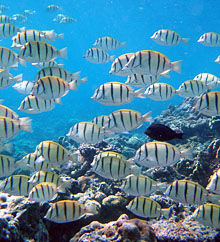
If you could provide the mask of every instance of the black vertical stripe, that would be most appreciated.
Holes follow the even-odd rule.
[[[64,215],[66,222],[67,220],[67,205],[65,201],[64,200],[63,206],[64,204]]]
[[[195,203],[197,194],[197,189],[198,191],[197,187],[198,188],[197,184],[195,184],[194,188],[194,192],[193,196],[194,194],[193,199],[194,204]]]

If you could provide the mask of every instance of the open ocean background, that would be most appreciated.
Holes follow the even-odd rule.
[[[76,122],[92,120],[96,116],[109,113],[122,108],[134,109],[142,113],[152,111],[153,117],[157,116],[171,104],[176,105],[182,102],[183,98],[177,96],[168,101],[154,101],[148,98],[144,99],[135,98],[130,104],[119,106],[105,106],[90,99],[95,90],[102,84],[110,81],[125,82],[127,78],[108,74],[112,63],[102,64],[93,64],[87,61],[83,57],[87,49],[92,48],[96,39],[103,36],[111,36],[122,42],[126,41],[126,47],[111,51],[106,51],[111,55],[119,56],[126,53],[149,49],[158,51],[168,56],[171,61],[183,60],[181,75],[172,71],[170,79],[161,78],[160,82],[166,82],[177,89],[183,81],[193,79],[198,73],[207,72],[219,76],[220,65],[214,62],[220,52],[220,47],[206,47],[196,42],[204,32],[216,32],[220,33],[219,0],[185,0],[181,1],[177,0],[84,0],[77,1],[71,0],[60,1],[28,0],[17,1],[7,0],[0,3],[11,8],[2,14],[10,15],[22,13],[26,9],[35,10],[36,14],[28,17],[28,23],[18,25],[27,29],[48,30],[54,29],[56,33],[64,33],[64,39],[59,39],[50,43],[60,49],[68,46],[68,60],[57,58],[57,62],[63,63],[65,68],[71,72],[81,71],[81,77],[88,76],[88,84],[82,84],[78,87],[78,91],[70,91],[62,100],[62,105],[58,105],[50,112],[30,115],[17,111],[18,107],[25,96],[17,92],[11,87],[0,91],[0,98],[4,100],[4,104],[18,113],[20,117],[28,116],[32,118],[33,133],[20,132],[18,136],[13,139],[16,148],[26,153],[34,151],[37,144],[44,140],[57,140],[59,136],[65,136],[69,130]],[[169,29],[177,31],[184,38],[191,38],[188,45],[182,44],[175,46],[160,46],[149,38],[159,29]],[[23,73],[23,80],[33,80],[39,70],[28,63],[26,67],[19,65],[17,70],[9,70],[14,76]],[[70,24],[62,24],[52,21],[59,13],[75,18],[77,22]],[[62,10],[52,13],[46,12],[46,7],[52,3],[61,6]],[[9,47],[13,44],[11,39],[4,39],[0,42],[1,46]],[[135,132],[143,132],[149,123],[145,123],[143,127]]]

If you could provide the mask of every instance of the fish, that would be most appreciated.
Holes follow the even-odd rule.
[[[42,182],[33,187],[30,192],[28,198],[29,200],[37,202],[47,202],[55,199],[57,195],[58,188],[57,188],[56,184],[49,182]]]
[[[114,56],[109,56],[109,54],[102,49],[100,48],[92,48],[88,49],[83,57],[84,58],[88,61],[95,64],[101,64],[106,63],[110,61],[113,61],[114,60]]]
[[[79,143],[83,143],[94,144],[100,142],[104,139],[105,132],[103,128],[101,128],[97,125],[91,122],[80,122],[71,127],[67,135],[66,136],[73,140],[74,140]]]
[[[139,173],[140,169],[132,164],[128,162],[124,159],[124,157],[109,155],[105,155],[107,156],[101,156],[99,160],[99,156],[95,157],[92,163],[91,162],[92,171],[97,174],[105,178],[110,179],[120,179],[125,177],[130,174],[134,172],[137,173]]]
[[[155,83],[151,85],[146,89],[146,90],[144,94],[149,98],[156,101],[165,101],[171,99],[176,93],[175,89],[171,85],[164,83]]]
[[[33,186],[33,185],[28,182],[28,181],[30,177],[25,175],[12,175],[14,176],[10,176],[0,182],[0,190],[4,192],[8,193],[11,195],[21,196],[25,196],[27,197],[29,193]]]
[[[103,151],[105,152],[101,152],[94,156],[93,162],[98,162],[96,161],[103,159],[101,158],[110,157],[115,157],[120,159],[124,159],[122,160],[126,161],[126,157],[123,155],[117,152],[109,151]]]
[[[181,43],[188,44],[189,40],[188,38],[183,38],[175,31],[167,29],[161,29],[157,31],[150,37],[150,38],[160,45],[173,46],[177,45]]]
[[[78,72],[72,73],[65,69],[59,66],[55,66],[53,67],[47,67],[43,68],[37,73],[35,77],[34,82],[36,82],[41,78],[47,76],[55,76],[63,79],[69,83],[73,81],[74,80],[78,80],[79,83],[82,83],[87,81],[83,79],[82,81],[80,78],[80,72]]]
[[[70,152],[63,146],[56,142],[52,141],[48,140],[50,141],[42,141],[39,145],[38,144],[34,153],[35,154],[39,157],[40,157],[40,161],[39,162],[43,162],[45,161],[52,165],[56,167],[58,166],[58,167],[62,165],[66,162],[72,159]],[[39,161],[35,161],[37,162]]]
[[[150,75],[152,76],[147,75],[131,74],[132,75],[128,75],[127,81],[124,83],[127,84],[137,87],[145,87],[153,84],[159,81],[161,77],[159,76],[161,75]]]
[[[27,181],[30,183],[34,186],[40,183],[45,182],[50,182],[56,184],[57,187],[59,187],[59,192],[65,192],[65,189],[70,187],[71,185],[71,180],[69,179],[64,179],[60,177],[57,173],[49,171],[39,171],[32,175],[32,177]]]
[[[91,122],[95,124],[99,127],[102,128],[107,120],[108,119],[108,115],[101,115],[96,117],[91,121]]]
[[[14,111],[8,107],[1,104],[0,105],[0,116],[5,117],[12,119],[18,120],[18,114]]]
[[[57,16],[52,20],[55,22],[59,22],[65,17],[67,17],[63,14],[57,14]]]
[[[113,62],[111,66],[111,68],[109,72],[110,74],[122,76],[127,76],[133,74],[132,71],[127,68],[128,69],[123,69],[126,64],[128,63],[130,58],[135,54],[133,53],[128,53],[124,54],[116,58]]]
[[[48,42],[38,41],[30,41],[23,45],[18,54],[18,57],[23,59],[24,60],[32,63],[36,63],[47,62],[52,60],[59,56],[60,57],[66,59],[67,59],[67,48],[64,48],[60,50],[58,50],[53,46],[47,43]]]
[[[54,60],[52,60],[48,62],[36,63],[32,63],[32,65],[39,69],[45,68],[48,67],[52,67],[56,66],[63,67],[63,64],[59,64]]]
[[[126,42],[122,42],[120,43],[117,39],[107,36],[103,36],[105,37],[101,37],[97,39],[93,45],[97,48],[100,48],[104,50],[112,50],[116,49],[120,47],[125,47]]]
[[[14,83],[20,83],[22,80],[23,74],[20,74],[14,77],[9,77],[11,76],[7,77],[0,77],[0,89],[5,89],[9,87]]]
[[[207,226],[212,227],[216,229],[220,229],[220,222],[219,218],[220,210],[220,205],[210,203],[206,203],[199,206],[193,213],[191,218],[198,221],[204,225]]]
[[[18,67],[18,63],[24,66],[26,65],[26,63],[23,59],[19,58],[19,56],[13,51],[5,47],[0,47],[0,68],[4,69],[8,69],[11,68],[11,67],[16,69]]]
[[[64,24],[71,24],[69,23],[77,22],[77,19],[67,16],[64,16],[59,22],[59,23]]]
[[[52,5],[48,5],[46,8],[46,11],[49,12],[55,12],[59,10],[62,10],[62,7],[57,5],[51,4]]]
[[[133,159],[133,161],[139,165],[150,168],[155,167],[162,167],[171,166],[175,164],[182,158],[190,160],[193,160],[193,154],[191,149],[187,149],[183,151],[179,151],[175,146],[165,142],[154,141],[156,142],[149,142],[144,144],[137,150],[135,155]]]
[[[115,106],[116,105],[121,105],[129,103],[133,100],[134,97],[145,98],[144,93],[144,88],[134,91],[133,88],[125,84],[118,82],[110,82],[102,84],[99,88],[96,89],[94,95],[90,98],[102,104]]]
[[[17,119],[13,119],[6,117],[1,117],[0,115],[0,142],[3,142],[11,139],[16,136],[19,132],[21,130],[28,132],[32,132],[31,123],[31,119],[27,117]]]
[[[46,39],[46,34],[42,31],[30,29],[22,31],[21,31],[16,34],[13,38],[12,37],[13,43],[11,47],[12,48],[18,49],[22,48],[25,44],[31,41],[43,41],[45,42],[47,38]]]
[[[201,73],[197,75],[192,79],[197,80],[199,80],[203,82],[207,87],[209,89],[215,89],[219,87],[220,85],[220,79],[216,76],[212,74],[208,73]]]
[[[35,114],[45,112],[47,112],[55,108],[55,103],[60,104],[61,104],[61,100],[59,98],[55,99],[42,99],[32,95],[29,95],[22,100],[20,105],[18,109],[19,111],[31,114]]]
[[[88,205],[86,206],[76,201],[70,200],[62,200],[52,204],[52,205],[47,212],[44,218],[50,221],[57,223],[66,223],[78,220],[80,219],[87,214],[90,215],[92,215],[96,213],[95,207],[91,205],[90,206]]]
[[[143,132],[151,138],[155,140],[162,141],[168,141],[174,139],[174,138],[183,139],[183,137],[184,133],[178,133],[167,126],[160,124],[153,123]]]
[[[16,170],[15,163],[15,158],[12,157],[7,155],[0,154],[0,175],[1,179],[3,177],[9,176]]]
[[[24,94],[30,94],[32,91],[35,83],[30,81],[24,80],[26,81],[22,81],[13,85],[12,88],[19,92],[19,93]]]
[[[36,11],[34,10],[30,10],[26,9],[28,10],[24,10],[24,15],[31,15],[36,14]]]
[[[58,39],[58,38],[62,39],[64,38],[64,34],[63,33],[59,34],[58,34],[53,30],[48,30],[46,31],[42,31],[46,38],[46,40],[48,40],[52,42]]]
[[[168,75],[172,70],[178,73],[181,73],[181,66],[182,60],[174,62],[170,62],[170,60],[163,54],[159,52],[151,50],[144,50],[136,52],[131,58],[130,56],[129,62],[122,68],[126,69],[130,69],[133,73],[136,73],[146,75],[161,75],[165,77],[169,77],[169,75]]]
[[[159,190],[164,190],[166,186],[166,183],[162,184],[162,183],[157,182],[149,177],[144,175],[141,175],[137,176],[133,174],[129,175],[123,180],[123,183],[119,188],[128,194],[134,196],[148,196],[152,193]]]
[[[31,94],[40,98],[48,100],[49,99],[55,99],[60,98],[64,96],[68,93],[68,90],[76,90],[76,85],[74,79],[72,82],[68,83],[63,79],[55,76],[45,76],[41,78],[35,83],[32,91]]]
[[[152,117],[151,112],[145,113],[147,114],[142,115],[138,112],[134,110],[125,109],[121,109],[111,113],[108,117],[108,118],[103,127],[106,130],[108,130],[112,132],[127,132],[138,128],[142,126],[143,124],[143,122],[152,122]]]
[[[206,190],[208,190],[209,191],[220,195],[220,169],[218,169],[210,178],[208,185],[206,186]]]
[[[32,153],[25,155],[21,160],[17,161],[16,160],[15,167],[20,168],[25,170],[29,170],[37,172],[38,171],[51,171],[52,169],[52,165],[45,161],[43,162],[36,162],[38,157],[36,154]]]
[[[169,218],[170,209],[161,209],[161,207],[159,203],[148,197],[140,196],[141,197],[136,197],[132,200],[129,203],[126,207],[127,209],[136,215],[140,217],[147,218],[158,218],[162,215],[163,215],[167,218]]]
[[[176,180],[171,184],[170,184],[164,194],[165,195],[170,197],[174,200],[185,204],[201,204],[205,203],[208,199],[209,195],[207,190],[199,184],[190,180]]]
[[[205,33],[201,36],[200,37],[198,41],[197,42],[205,46],[214,47],[220,46],[220,34],[218,33],[212,32],[209,32]]]
[[[0,23],[13,23],[14,21],[14,19],[7,15],[0,15]]]
[[[192,109],[195,111],[199,112],[201,114],[208,116],[220,116],[220,92],[218,91],[214,91],[205,93],[201,96],[200,96],[196,103],[193,107]]]
[[[176,91],[176,92],[179,96],[188,97],[194,97],[199,96],[204,93],[208,90],[208,88],[202,81],[198,80],[190,80],[183,82],[180,86]]]

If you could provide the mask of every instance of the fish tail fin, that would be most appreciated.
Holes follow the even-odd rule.
[[[164,193],[166,191],[168,184],[167,186],[167,182],[158,182],[156,186],[158,189]]]
[[[142,116],[141,117],[141,118],[143,121],[152,123],[153,119],[152,118],[152,111],[151,111],[147,113]]]
[[[61,58],[67,59],[67,47],[64,48],[60,50],[58,50],[58,56],[63,57]]]
[[[64,39],[64,33],[60,33],[62,34],[58,34],[57,37],[63,39]]]
[[[176,133],[176,138],[180,139],[184,139],[183,138],[182,136],[185,134],[183,133]]]
[[[87,202],[85,205],[85,209],[87,214],[89,214],[93,215],[98,213],[98,208],[96,204],[92,202]]]
[[[23,77],[23,74],[20,74],[14,77],[13,78],[13,82],[17,82],[15,83],[20,82],[21,82]]]
[[[26,66],[26,61],[20,58],[18,58],[18,62],[23,66]]]
[[[146,98],[145,94],[144,96],[145,88],[140,88],[142,89],[139,89],[134,92],[134,96],[137,97],[142,98]]]
[[[32,120],[30,118],[26,117],[22,118],[19,118],[19,121],[20,129],[27,132],[32,132]]]
[[[172,71],[169,70],[165,71],[159,74],[162,76],[168,78],[170,78],[170,72]]]
[[[189,160],[193,160],[193,151],[190,147],[190,149],[186,149],[186,150],[180,152],[181,156],[182,157]]]
[[[72,73],[71,76],[72,79],[78,79],[76,80],[80,79],[80,74],[81,72],[79,70],[78,72]]]
[[[181,73],[181,68],[182,60],[179,61],[171,62],[171,69],[178,73]]]
[[[181,41],[182,43],[187,44],[189,43],[189,38],[182,38]]]
[[[161,215],[163,215],[166,219],[170,219],[169,218],[171,215],[171,207],[167,208],[161,209]]]
[[[115,55],[111,55],[113,56],[110,56],[110,61],[114,61],[115,57]]]
[[[87,84],[88,82],[88,81],[87,77],[85,77],[81,79],[78,81],[81,83]]]
[[[70,90],[77,90],[76,85],[76,80],[74,80],[69,83],[68,84]]]
[[[4,144],[2,148],[3,150],[9,153],[12,153],[13,149],[13,143],[9,142],[11,143]]]
[[[121,42],[120,45],[121,47],[125,47],[126,46],[126,42]]]
[[[68,180],[62,179],[62,183],[57,189],[58,192],[62,193],[66,193],[66,189],[69,188],[71,188],[71,180]]]
[[[218,194],[208,193],[207,198],[208,200],[215,204],[219,204],[220,200],[220,195]]]

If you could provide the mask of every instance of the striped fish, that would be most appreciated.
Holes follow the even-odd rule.
[[[127,76],[132,74],[131,70],[127,69],[123,69],[125,65],[129,62],[129,59],[135,54],[133,53],[128,53],[124,54],[116,58],[112,64],[111,69],[109,72],[111,74],[122,76]]]
[[[67,149],[58,143],[53,141],[43,141],[37,146],[35,151],[34,154],[35,154],[39,157],[42,157],[41,162],[43,161],[43,162],[45,161],[55,166],[60,166],[64,164],[65,162],[70,160],[71,158],[71,156]]]
[[[208,88],[209,89],[215,89],[219,87],[220,85],[220,79],[216,76],[212,74],[208,73],[201,73],[197,75],[194,78],[194,80],[199,80],[203,82]]]
[[[205,92],[206,92],[208,87],[201,81],[199,80],[190,80],[183,82],[180,86],[176,91],[176,92],[179,96],[188,97],[194,97],[199,96]]]
[[[31,94],[40,98],[45,99],[56,99],[61,97],[67,94],[68,92],[68,90],[76,90],[76,86],[75,81],[68,83],[63,79],[58,77],[52,76],[47,76],[40,78],[35,84]]]
[[[28,132],[32,132],[31,125],[31,119],[27,118],[12,119],[10,118],[4,117],[0,117],[0,142],[3,142],[13,138],[14,137],[18,134],[20,130],[22,130]]]
[[[67,58],[67,48],[64,48],[60,50],[58,50],[53,46],[45,42],[41,41],[29,41],[31,42],[27,42],[21,49],[18,55],[22,59],[32,63],[38,63],[51,61],[53,59],[59,56],[65,59]]]
[[[131,74],[132,75],[128,75],[127,81],[124,83],[129,84],[136,87],[145,87],[155,83],[159,81],[160,79],[160,75],[153,75],[151,76],[147,75]]]
[[[94,160],[95,162],[105,157],[116,157],[120,159],[126,160],[126,157],[123,155],[119,153],[111,151],[104,151],[106,152],[101,152],[94,156],[93,162]]]
[[[180,43],[188,44],[189,40],[188,38],[181,38],[181,36],[176,32],[172,30],[166,29],[162,29],[157,31],[151,37],[149,37],[157,43],[161,45],[172,46],[178,45]]]
[[[145,94],[146,96],[153,100],[160,101],[165,101],[171,99],[175,94],[176,93],[174,88],[170,85],[165,83],[156,83],[151,85],[146,89]]]
[[[33,41],[42,41],[46,42],[46,37],[45,33],[42,32],[44,31],[41,31],[29,29],[30,30],[25,30],[17,33],[17,35],[16,35],[12,38],[13,42],[11,48],[15,48],[19,49],[28,42]]]
[[[75,22],[77,22],[77,19],[67,16],[64,16],[60,21],[59,23],[64,24],[69,24]]]
[[[95,124],[99,127],[102,128],[103,127],[105,123],[108,118],[108,116],[106,115],[101,115],[96,117],[91,121],[91,122]]]
[[[137,176],[133,174],[131,174],[124,179],[123,184],[119,188],[130,195],[135,196],[148,196],[152,193],[158,190],[161,190],[158,185],[159,183],[155,181],[149,177],[144,175],[141,175]]]
[[[4,69],[13,68],[17,68],[19,63],[24,66],[25,66],[25,61],[20,58],[19,57],[15,52],[5,47],[0,47],[0,68]]]
[[[137,168],[139,167],[132,166],[131,163],[127,162],[124,158],[124,157],[109,155],[105,156],[101,156],[100,160],[99,157],[100,156],[96,156],[91,164],[93,172],[105,178],[112,179],[120,179],[125,177],[130,174],[134,172],[138,172],[141,171]]]
[[[127,209],[136,215],[145,218],[158,218],[163,214],[167,219],[169,216],[169,209],[163,209],[162,211],[160,204],[153,200],[148,197],[140,196],[141,197],[136,197],[132,200],[130,202],[126,207]]]
[[[52,204],[52,205],[47,212],[47,213],[44,218],[45,218],[50,221],[57,223],[65,223],[74,221],[78,220],[84,216],[86,214],[94,214],[93,208],[91,208],[80,203],[76,201],[70,200],[62,200]]]
[[[125,42],[121,42],[121,44],[117,39],[107,36],[99,38],[98,38],[93,45],[97,48],[100,48],[104,50],[112,50],[116,49],[120,47],[125,47]]]
[[[19,93],[24,94],[30,94],[32,91],[33,87],[35,83],[30,81],[24,81],[17,83],[12,86],[12,88],[19,92]]]
[[[22,79],[23,74],[20,74],[14,77],[0,77],[0,89],[5,89],[9,87],[14,83],[19,83],[23,80]]]
[[[104,129],[91,122],[80,122],[71,127],[67,135],[65,135],[74,140],[77,142],[81,143],[85,143],[94,144],[100,142],[104,139]]]
[[[24,28],[18,28],[14,25],[10,23],[0,23],[0,38],[8,38],[13,37],[16,33],[24,30]]]
[[[62,7],[57,5],[51,4],[52,5],[48,5],[46,8],[46,11],[51,12],[56,12],[58,10],[62,10]]]
[[[142,126],[143,124],[143,122],[151,122],[152,120],[151,112],[145,113],[147,114],[142,115],[138,112],[134,110],[125,109],[121,109],[116,111],[115,111],[110,114],[106,122],[105,123],[103,128],[106,130],[110,130],[112,132],[127,132],[138,128]]]
[[[47,112],[51,110],[55,107],[55,103],[56,103],[60,104],[61,102],[59,98],[57,99],[42,99],[32,95],[30,95],[26,97],[22,101],[18,109],[18,110],[26,113],[35,114],[45,112]]]
[[[52,60],[48,62],[36,63],[32,63],[32,65],[39,69],[46,68],[47,67],[51,67],[58,66],[63,67],[63,64],[59,64],[54,60]]]
[[[88,61],[95,64],[101,64],[106,63],[110,61],[113,61],[114,60],[114,56],[108,56],[110,55],[103,50],[104,49],[96,48],[91,48],[89,49],[88,49],[83,57],[84,58]]]
[[[220,46],[220,34],[213,32],[208,32],[206,33],[201,36],[200,37],[198,41],[196,42],[200,43],[205,46],[214,47]]]
[[[142,166],[149,167],[149,168],[154,167],[163,167],[170,166],[175,164],[182,158],[193,160],[192,154],[192,150],[188,149],[189,150],[180,151],[174,146],[170,144],[169,143],[156,141],[157,142],[149,142],[144,144],[137,150],[134,158],[133,159],[136,163]]]
[[[134,73],[132,74],[136,73],[146,75],[161,75],[165,77],[169,77],[167,74],[172,70],[179,73],[181,72],[181,65],[182,61],[170,62],[170,60],[163,54],[159,52],[151,50],[143,50],[137,52],[131,57],[130,57],[129,61],[124,67],[124,69],[129,69]]]
[[[25,175],[14,175],[8,177],[2,181],[1,180],[0,186],[0,190],[4,192],[11,194],[9,195],[24,196],[28,196],[29,193],[33,186],[33,185],[28,182],[28,181],[30,177]]]
[[[188,180],[176,180],[171,184],[170,184],[164,194],[167,196],[171,197],[175,201],[187,204],[202,204],[206,202],[208,197],[208,193],[205,188],[198,184],[198,183]]]
[[[133,100],[134,97],[144,98],[146,97],[142,94],[144,93],[144,88],[134,91],[131,87],[125,84],[117,82],[110,82],[102,84],[99,88],[96,89],[94,95],[90,98],[102,104],[107,105],[121,105],[129,103]]]
[[[213,192],[220,195],[220,169],[218,169],[210,178],[209,184],[206,186],[206,190]]]
[[[18,119],[18,114],[11,109],[6,106],[0,104],[0,116],[5,117],[7,117],[13,119]]]
[[[16,170],[15,163],[15,159],[13,157],[5,155],[0,154],[0,177],[5,177],[10,175]]]
[[[44,183],[40,183],[33,187],[30,192],[28,198],[29,200],[37,202],[47,202],[55,199],[57,195],[57,191],[58,191],[56,184],[49,182],[42,182]]]
[[[209,92],[202,95],[197,101],[193,108],[196,112],[197,111],[202,114],[208,116],[220,116],[220,92],[218,91],[212,91],[214,92]]]
[[[220,216],[219,218],[220,210],[220,205],[208,203],[201,205],[193,212],[192,218],[198,221],[204,225],[207,226],[212,227],[215,229],[220,229]]]
[[[53,66],[55,67],[50,67],[42,68],[37,74],[34,80],[36,82],[41,78],[47,76],[55,76],[63,79],[69,83],[73,81],[73,80],[77,80],[81,81],[80,78],[80,72],[71,73],[67,70],[63,68],[58,66]]]
[[[52,167],[50,163],[43,161],[45,162],[37,162],[37,160],[38,156],[36,154],[32,153],[29,154],[25,156],[20,160],[16,162],[15,166],[24,170],[29,170],[37,172],[38,171],[51,171]]]

